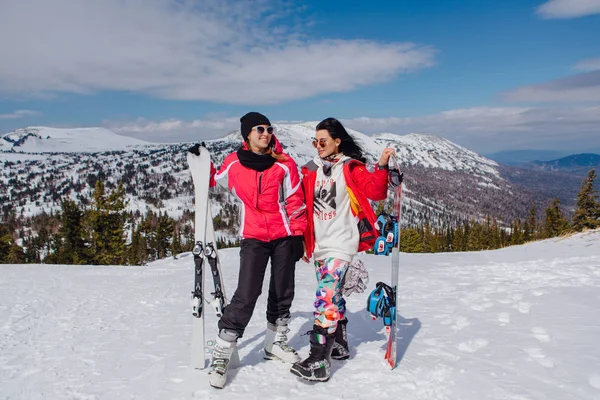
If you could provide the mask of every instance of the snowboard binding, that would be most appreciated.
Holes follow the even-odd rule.
[[[395,296],[394,289],[388,285],[382,282],[378,282],[375,289],[372,291],[367,299],[367,310],[371,315],[374,321],[375,319],[382,318],[385,326],[388,327],[391,325],[396,312]]]
[[[398,229],[399,229],[397,218],[395,216],[385,213],[381,213],[378,217],[375,224],[375,228],[379,231],[380,235],[376,240],[374,247],[374,253],[377,255],[389,255],[392,248],[396,247],[398,243],[399,233]]]

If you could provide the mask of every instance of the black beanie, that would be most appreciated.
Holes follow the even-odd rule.
[[[258,125],[271,125],[269,119],[265,116],[257,112],[250,112],[240,118],[241,126],[241,134],[244,141],[246,141],[252,128]]]

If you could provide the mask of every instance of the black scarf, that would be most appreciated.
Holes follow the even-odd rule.
[[[257,154],[249,150],[245,150],[241,147],[237,152],[238,158],[243,166],[257,171],[261,172],[271,167],[277,160],[269,154]]]

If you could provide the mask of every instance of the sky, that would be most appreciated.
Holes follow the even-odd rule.
[[[384,361],[386,337],[382,320],[373,321],[365,308],[367,295],[379,281],[390,283],[389,257],[359,254],[369,273],[368,290],[346,297],[347,336],[350,348],[350,360],[333,362],[331,379],[326,383],[303,383],[289,372],[290,364],[263,360],[269,271],[252,317],[238,345],[240,366],[228,372],[228,383],[222,391],[209,387],[206,370],[191,369],[192,314],[189,300],[193,282],[193,259],[189,252],[141,266],[0,265],[0,399],[147,400],[361,399],[446,400],[595,400],[600,399],[600,359],[598,309],[600,294],[600,230],[490,251],[425,254],[401,253],[398,316],[399,325],[397,366],[392,371]],[[289,342],[304,359],[309,353],[309,338],[305,333],[312,328],[316,281],[314,267],[301,261],[296,266],[295,295],[291,311]],[[219,249],[225,294],[231,297],[238,279],[239,248]],[[205,339],[214,341],[217,331],[217,316],[207,305],[205,315]]]
[[[243,0],[106,0],[99,2],[72,0],[0,0],[0,133],[27,126],[78,127],[103,126],[123,135],[156,142],[177,142],[220,137],[239,127],[239,117],[249,111],[263,112],[274,122],[319,121],[332,115],[351,128],[370,134],[385,132],[404,134],[413,132],[437,134],[480,153],[524,149],[579,151],[600,151],[600,29],[600,0],[498,1],[493,0],[333,1]]]

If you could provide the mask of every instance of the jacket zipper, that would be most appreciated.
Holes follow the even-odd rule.
[[[262,191],[262,178],[263,174],[262,170],[259,174],[258,185],[257,205],[256,206],[258,210],[258,196],[261,195]],[[266,226],[265,232],[266,230],[268,240],[270,241],[271,239],[269,232],[268,226],[267,225],[267,221],[265,217],[263,216],[265,223],[265,228]]]
[[[258,194],[260,195],[262,191],[262,178],[263,172],[260,172],[259,176],[258,185]]]

